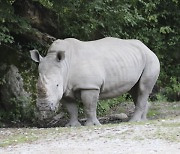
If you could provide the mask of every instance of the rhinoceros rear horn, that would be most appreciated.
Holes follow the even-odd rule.
[[[56,57],[58,62],[59,62],[65,59],[65,51],[60,51],[58,52]]]

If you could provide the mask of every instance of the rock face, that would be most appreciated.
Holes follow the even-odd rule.
[[[26,108],[28,100],[30,95],[24,90],[23,83],[23,79],[19,72],[17,67],[13,65],[8,66],[4,64],[0,67],[0,71],[5,73],[2,80],[3,80],[1,84],[0,91],[0,103],[3,108],[7,111],[12,108],[13,108],[15,104],[14,103],[19,101],[23,103],[21,104],[23,108]]]
[[[15,35],[14,33],[14,37],[20,42],[24,44],[25,44],[28,42],[37,42],[43,46],[47,46],[51,44],[56,38],[54,38],[58,36],[58,20],[57,22],[58,17],[57,17],[56,13],[49,9],[48,9],[42,5],[37,1],[27,0],[17,0],[13,3],[14,13],[17,15],[24,18],[25,19],[30,23],[31,30],[27,30],[27,31],[21,34]]]
[[[53,36],[57,37],[58,26],[57,22],[58,23],[57,19],[58,19],[57,15],[52,11],[51,10],[46,8],[42,6],[39,2],[30,0],[16,0],[13,5],[15,11],[15,15],[16,14],[27,19],[31,22],[32,27],[36,28],[37,29],[43,33],[47,33]]]

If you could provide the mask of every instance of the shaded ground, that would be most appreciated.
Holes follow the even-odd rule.
[[[43,153],[78,154],[89,154],[94,153],[101,154],[123,154],[127,153],[129,154],[134,153],[141,154],[146,153],[179,154],[180,152],[180,114],[179,103],[177,102],[172,104],[168,103],[159,103],[155,103],[151,108],[149,114],[152,118],[157,120],[150,120],[146,122],[132,123],[128,123],[124,122],[119,124],[112,124],[104,125],[97,127],[63,128],[61,127],[49,128],[0,128],[0,153],[10,153],[14,154]],[[126,110],[131,104],[122,108],[116,108],[118,110]],[[115,112],[115,109],[114,110],[111,112]]]

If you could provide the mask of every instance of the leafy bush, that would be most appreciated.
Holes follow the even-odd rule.
[[[125,94],[121,96],[116,98],[105,100],[103,100],[99,101],[97,108],[97,113],[99,116],[103,116],[108,114],[112,109],[113,111],[113,108],[116,108],[119,104],[123,102],[127,102],[132,101],[131,96],[129,94]]]
[[[180,28],[180,2],[177,0],[130,0],[132,1],[118,0],[75,0],[32,0],[37,1],[44,7],[53,11],[58,18],[56,23],[58,28],[56,29],[58,38],[74,37],[83,40],[92,40],[102,38],[108,36],[116,37],[124,39],[138,39],[145,43],[159,58],[161,65],[161,72],[156,87],[156,100],[179,101],[180,99],[180,80],[179,76],[180,72],[180,56],[179,52]],[[35,79],[37,79],[36,65],[32,63],[27,63],[27,58],[29,58],[29,54],[28,50],[35,48],[40,49],[41,53],[45,55],[47,46],[40,43],[40,41],[32,42],[28,42],[18,39],[22,34],[26,34],[28,32],[34,32],[30,21],[22,17],[15,14],[13,6],[14,2],[19,0],[4,0],[0,2],[0,44],[6,45],[12,48],[18,49],[18,56],[21,62],[23,61],[22,66],[20,66],[21,72],[24,72],[23,77],[25,81],[25,88],[32,93],[32,104],[34,104],[36,95],[35,86]],[[118,104],[121,100],[109,100],[101,103],[98,107],[100,115],[104,113],[114,105]],[[20,119],[19,115],[21,115],[20,106],[16,106],[18,111],[12,111],[17,115],[17,119]],[[20,103],[24,100],[12,100],[15,102]],[[0,84],[3,84],[3,78],[0,79]],[[13,115],[9,117],[12,119]],[[124,95],[121,99],[124,99]]]
[[[12,5],[15,0],[2,0],[4,1],[0,1],[0,42],[3,43],[11,44],[15,42],[14,38],[12,34],[19,34],[24,33],[31,30],[31,27],[28,21],[25,19],[21,17],[14,14],[14,9]]]

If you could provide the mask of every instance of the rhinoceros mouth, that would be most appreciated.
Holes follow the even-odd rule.
[[[43,126],[51,121],[52,121],[53,117],[56,115],[55,112],[49,111],[38,111],[36,115],[38,121],[37,122],[42,126]]]
[[[48,99],[49,98],[45,98],[41,99],[43,98],[38,98],[36,102],[36,105],[39,111],[51,111],[56,112],[58,110],[59,104],[57,101],[53,101]]]
[[[50,119],[50,118],[54,116],[55,112],[49,111],[41,111],[39,112],[40,116],[40,120]]]
[[[52,117],[55,116],[55,115],[58,111],[59,107],[59,103],[54,104],[53,101],[49,101],[48,99],[40,99],[38,98],[36,103],[37,107],[37,112],[38,112],[37,116],[38,120],[42,121],[46,121],[51,120]]]

